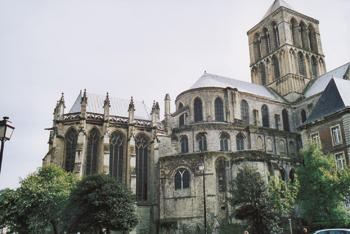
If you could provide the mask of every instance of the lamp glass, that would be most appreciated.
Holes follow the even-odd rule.
[[[9,125],[7,125],[7,129],[5,134],[5,138],[6,140],[10,140],[11,137],[14,129],[15,128]]]
[[[202,171],[204,170],[204,163],[200,162],[201,163],[198,163],[199,170]]]
[[[6,125],[0,125],[0,140],[1,140],[5,137],[5,133]]]

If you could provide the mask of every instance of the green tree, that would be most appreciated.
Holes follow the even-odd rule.
[[[298,201],[302,209],[302,217],[311,222],[316,221],[329,221],[332,223],[333,220],[343,219],[347,217],[347,213],[344,206],[344,201],[348,199],[349,187],[349,168],[338,169],[334,155],[324,155],[317,144],[309,142],[308,148],[301,151],[303,158],[303,162],[296,172],[299,178],[300,186],[300,190],[298,196]]]
[[[110,233],[110,231],[129,231],[137,225],[138,221],[137,215],[135,214],[134,199],[129,188],[107,175],[101,174],[95,174],[93,175],[85,176],[77,185],[76,189],[72,192],[69,203],[66,209],[65,215],[66,225],[66,231],[69,233],[83,232],[96,233]]]
[[[258,234],[263,233],[265,234],[272,233],[276,234],[282,232],[278,225],[280,221],[280,215],[274,207],[274,205],[269,193],[268,186],[256,167],[254,167],[249,164],[244,164],[242,168],[240,168],[237,177],[231,183],[232,189],[229,190],[231,197],[230,195],[229,201],[235,211],[233,215],[237,219],[246,220],[251,234]]]
[[[11,232],[24,233],[44,233],[50,226],[55,234],[62,232],[61,217],[62,212],[68,202],[68,198],[72,189],[76,183],[77,177],[73,174],[65,172],[62,168],[59,168],[54,165],[50,165],[39,168],[38,171],[29,175],[24,179],[20,181],[21,186],[15,190],[7,189],[0,196],[0,227],[4,227],[7,226]]]

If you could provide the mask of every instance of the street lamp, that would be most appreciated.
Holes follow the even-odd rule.
[[[200,153],[200,159],[201,159],[199,163],[198,164],[199,170],[203,172],[203,190],[204,206],[204,222],[205,234],[207,234],[207,228],[206,211],[206,205],[205,188],[205,167],[204,162],[203,155],[204,154]]]
[[[15,129],[14,127],[9,124],[11,123],[8,119],[10,118],[6,116],[5,116],[1,122],[0,120],[0,139],[1,143],[0,160],[0,174],[1,172],[1,168],[3,155],[4,143],[6,140],[10,140],[11,137],[14,129]]]

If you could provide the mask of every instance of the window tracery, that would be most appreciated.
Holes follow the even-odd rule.
[[[124,148],[125,141],[123,136],[119,131],[115,131],[111,134],[110,139],[110,161],[109,172],[111,177],[121,182],[122,181],[123,169]]]
[[[65,170],[68,172],[73,172],[75,163],[75,157],[77,145],[77,141],[78,135],[77,131],[73,128],[72,127],[66,135],[66,151],[65,166]]]
[[[87,152],[86,163],[86,175],[89,175],[97,173],[98,155],[99,136],[98,131],[97,129],[93,128],[90,132],[88,138]]]
[[[188,137],[186,136],[181,136],[180,140],[181,148],[181,153],[187,153],[189,152],[188,143]]]
[[[184,169],[180,169],[176,172],[175,177],[175,190],[184,189],[186,189],[190,187],[190,175],[188,171]]]
[[[143,134],[139,134],[135,139],[136,157],[136,196],[138,201],[146,201],[147,199],[147,189],[148,167],[148,141],[144,135]]]

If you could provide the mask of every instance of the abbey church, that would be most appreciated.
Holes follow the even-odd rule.
[[[247,32],[250,55],[251,83],[217,75],[205,73],[188,89],[179,94],[175,99],[176,110],[170,110],[171,97],[165,93],[164,120],[160,119],[161,115],[158,102],[154,102],[151,108],[133,99],[127,100],[101,95],[92,94],[86,91],[81,92],[72,107],[67,113],[63,93],[54,110],[53,125],[50,129],[49,150],[43,159],[43,165],[54,163],[80,176],[96,173],[106,173],[131,188],[136,198],[136,209],[141,221],[132,233],[203,233],[204,213],[204,199],[206,203],[206,218],[208,225],[215,229],[219,223],[228,221],[232,209],[227,201],[229,182],[237,176],[238,170],[243,162],[249,162],[256,166],[264,177],[269,173],[276,176],[280,174],[285,181],[293,180],[295,171],[301,161],[299,150],[307,144],[308,139],[321,141],[324,152],[333,154],[340,168],[349,163],[350,127],[350,62],[327,72],[322,46],[318,20],[300,13],[282,0],[275,0],[261,20]]]

